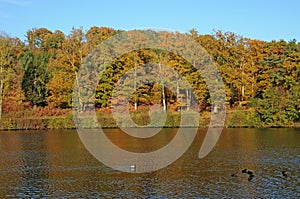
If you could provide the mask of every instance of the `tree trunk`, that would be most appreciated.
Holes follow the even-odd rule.
[[[137,88],[136,77],[137,75],[136,70],[136,66],[134,69],[134,91],[136,94],[134,97],[134,110],[137,111]]]
[[[134,106],[134,110],[137,111],[137,102],[135,100]]]
[[[161,85],[162,83],[162,96],[163,110],[166,111],[167,109],[167,105],[165,91],[164,83],[162,81]],[[162,71],[161,63],[159,63],[160,77],[161,80],[162,78],[161,70]]]
[[[245,90],[244,85],[242,85],[242,101],[244,101],[244,96]]]
[[[218,112],[218,107],[219,106],[215,105],[213,107],[213,111],[216,115]]]
[[[245,90],[244,81],[243,83],[244,79],[243,80],[244,76],[244,66],[242,62],[242,97],[241,101],[243,102],[244,100],[244,96]]]
[[[81,96],[79,89],[81,88],[79,88],[79,84],[78,75],[76,71],[75,74],[75,78],[77,90],[76,93],[77,91],[79,106],[80,104],[80,109],[77,111],[82,112],[84,111],[84,105],[82,101]]]
[[[180,96],[179,89],[179,82],[177,79],[176,86],[176,93],[177,103],[179,100],[179,94]]]
[[[189,95],[189,91],[190,90],[186,89],[186,102],[187,110],[189,110],[190,106],[189,99],[190,99]]]
[[[164,85],[162,85],[162,96],[163,100],[162,98],[163,104],[163,110],[166,111],[167,110],[166,103],[165,90]]]

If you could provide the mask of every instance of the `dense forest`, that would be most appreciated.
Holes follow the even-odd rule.
[[[86,57],[103,41],[122,31],[106,27],[99,27],[95,26],[86,31],[81,28],[73,28],[67,36],[61,31],[57,30],[53,32],[45,28],[33,28],[27,32],[25,42],[4,33],[0,34],[0,108],[1,128],[25,128],[24,124],[18,125],[22,119],[53,118],[63,118],[62,121],[66,122],[66,118],[70,117],[72,106],[72,93],[78,70]],[[298,79],[300,75],[300,43],[295,40],[289,41],[264,41],[246,38],[231,32],[216,31],[212,34],[206,35],[201,35],[193,28],[187,35],[204,47],[221,73],[226,88],[226,104],[228,112],[227,126],[294,126],[300,123],[300,87]],[[102,76],[96,89],[95,102],[98,112],[109,111],[113,88],[123,73],[139,65],[155,62],[164,64],[175,69],[192,84],[201,112],[210,112],[211,108],[210,97],[204,81],[193,69],[193,65],[179,56],[169,52],[152,49],[142,49],[125,54],[112,63]],[[175,93],[160,84],[150,84],[138,87],[131,99],[133,113],[146,109],[150,105],[161,103],[168,112],[176,114],[180,100],[185,102],[186,107],[192,106],[190,99],[192,95],[187,91]],[[57,126],[43,123],[34,125],[36,127],[55,127]],[[174,32],[167,34],[174,35],[183,33]],[[71,123],[68,127],[72,127]]]

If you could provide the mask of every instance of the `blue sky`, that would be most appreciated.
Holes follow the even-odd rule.
[[[157,28],[183,32],[187,32],[194,27],[201,34],[209,34],[216,30],[230,31],[249,38],[269,41],[283,39],[287,40],[296,39],[300,42],[300,1],[296,0],[250,0],[246,1],[240,0],[183,0],[179,1],[173,0],[129,0],[125,1],[117,0],[94,1],[44,0],[0,0],[0,30],[5,32],[12,36],[16,36],[24,40],[24,36],[29,29],[44,27],[53,31],[57,29],[61,30],[67,35],[73,26],[78,27],[82,26],[84,30],[88,30],[92,26],[105,26],[125,30],[148,28]]]

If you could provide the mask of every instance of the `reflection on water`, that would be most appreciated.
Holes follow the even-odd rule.
[[[299,188],[300,134],[297,129],[225,129],[213,151],[203,159],[198,159],[199,150],[205,134],[205,129],[201,129],[189,150],[178,160],[166,168],[155,172],[139,174],[121,172],[110,169],[99,162],[84,148],[76,132],[72,130],[64,131],[26,131],[0,132],[0,198],[26,198],[55,197],[76,198],[80,197],[99,198],[193,198],[300,198]],[[117,145],[127,150],[146,152],[160,148],[174,137],[177,129],[165,129],[154,137],[143,140],[132,138],[116,129],[106,130],[107,136]],[[250,183],[246,174],[240,173],[245,167],[254,171],[255,176]],[[281,174],[281,170],[287,170],[289,175],[286,179]],[[231,174],[237,174],[237,177],[231,177]]]

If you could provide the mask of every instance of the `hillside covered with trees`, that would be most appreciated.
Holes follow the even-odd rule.
[[[68,35],[58,30],[53,32],[45,28],[32,29],[27,32],[25,41],[9,36],[4,33],[0,34],[0,125],[2,129],[27,128],[73,128],[72,119],[72,93],[78,70],[86,57],[103,41],[122,31],[109,28],[95,26],[86,31],[81,28],[73,28]],[[231,32],[216,31],[210,35],[199,35],[196,30],[191,30],[188,35],[206,49],[215,64],[218,68],[225,84],[226,93],[227,119],[227,126],[261,127],[272,126],[298,126],[300,119],[300,87],[299,83],[300,71],[300,43],[295,40],[289,41],[282,40],[269,42],[246,38]],[[173,68],[188,80],[192,86],[199,105],[202,117],[200,124],[207,125],[211,108],[210,96],[204,81],[195,71],[192,64],[177,55],[164,51],[153,49],[142,49],[125,54],[112,63],[106,70],[96,89],[95,102],[99,116],[99,121],[102,118],[107,127],[116,125],[111,122],[110,110],[113,88],[123,74],[138,65],[156,62]],[[140,86],[131,98],[132,111],[137,120],[144,121],[143,111],[153,104],[162,104],[167,112],[177,118],[178,100],[183,100],[187,108],[192,106],[190,98],[193,96],[188,90],[175,93],[159,83]],[[183,33],[167,33],[174,36]]]

